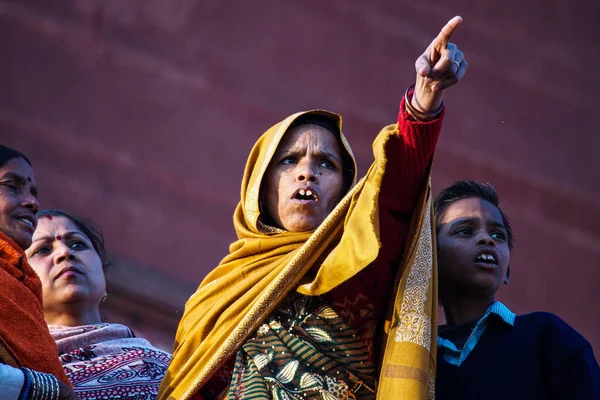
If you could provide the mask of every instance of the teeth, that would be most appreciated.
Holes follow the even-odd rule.
[[[489,254],[483,254],[479,256],[478,259],[482,259],[483,260],[495,262],[495,257],[493,255]]]
[[[28,219],[24,218],[19,218],[19,220],[24,222],[28,224],[29,226],[33,227],[33,223]]]
[[[307,190],[306,193],[307,196],[312,196],[312,194],[313,194],[311,190]]]
[[[306,190],[300,190],[299,193],[300,195],[304,196],[306,192],[304,191]]]

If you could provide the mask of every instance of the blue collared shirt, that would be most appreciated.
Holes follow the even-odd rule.
[[[508,325],[514,326],[516,314],[499,301],[497,301],[490,305],[484,314],[477,323],[462,349],[457,348],[450,340],[442,338],[438,335],[437,342],[438,350],[442,355],[443,359],[449,363],[457,366],[461,365],[475,347],[489,324],[491,315],[495,315]]]

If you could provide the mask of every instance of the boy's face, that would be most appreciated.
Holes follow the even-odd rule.
[[[438,251],[438,263],[440,275],[440,288],[447,294],[458,292],[469,295],[480,296],[493,296],[507,276],[510,254],[508,246],[506,230],[502,221],[502,217],[497,207],[485,200],[475,197],[458,200],[453,203],[446,209],[438,229],[437,241]]]

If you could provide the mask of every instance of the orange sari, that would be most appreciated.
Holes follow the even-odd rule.
[[[58,352],[57,347],[50,334],[44,318],[42,303],[42,288],[40,280],[34,271],[29,265],[23,250],[11,239],[0,231],[0,298],[0,352],[0,362],[15,367],[26,367],[36,371],[51,374],[70,386],[69,382],[58,359]]]

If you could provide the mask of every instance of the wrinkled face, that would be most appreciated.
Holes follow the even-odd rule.
[[[440,289],[442,294],[452,292],[461,292],[465,294],[493,296],[507,276],[507,272],[510,256],[507,240],[507,235],[499,209],[487,201],[479,198],[474,197],[456,201],[447,208],[438,231],[437,239],[438,251],[438,265],[440,273]]]
[[[43,290],[43,303],[45,311],[60,312],[74,302],[87,307],[98,307],[106,289],[103,269],[101,260],[90,241],[69,218],[58,216],[45,216],[40,218],[37,228],[33,236],[33,244],[26,252],[30,264],[40,278]]]
[[[23,249],[28,248],[31,243],[33,233],[37,225],[37,221],[36,214],[39,208],[39,203],[37,199],[37,189],[33,169],[23,158],[18,157],[11,159],[0,168],[0,230],[12,239]]]
[[[297,232],[314,230],[320,225],[342,197],[343,181],[341,148],[333,133],[323,127],[311,124],[294,127],[285,134],[266,172],[261,193],[261,199],[270,217],[277,226],[289,231]]]

